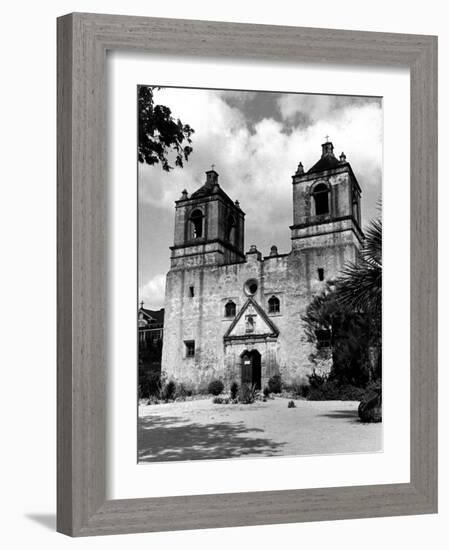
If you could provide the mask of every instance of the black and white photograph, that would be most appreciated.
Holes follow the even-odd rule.
[[[407,550],[444,549],[449,519],[449,484],[444,465],[449,459],[449,405],[443,391],[449,385],[448,348],[438,336],[449,329],[447,317],[449,262],[443,252],[449,232],[449,186],[438,182],[449,145],[445,125],[449,87],[449,44],[445,3],[430,0],[420,9],[385,0],[369,5],[354,0],[227,2],[61,0],[57,2],[9,2],[3,10],[2,117],[2,362],[2,537],[5,549],[86,550],[171,550],[276,550],[280,545],[319,550],[388,550],[396,540]]]
[[[136,324],[138,347],[138,463],[382,452],[382,174],[383,128],[382,97],[161,87],[141,84],[137,89],[138,143],[137,159],[138,193],[138,298]]]

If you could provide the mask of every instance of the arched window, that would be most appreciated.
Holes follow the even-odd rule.
[[[269,308],[269,312],[272,313],[278,313],[280,310],[280,303],[279,299],[275,296],[272,296],[268,301]]]
[[[236,221],[234,217],[235,216],[230,215],[228,218],[227,222],[226,235],[227,239],[230,243],[235,244],[236,230]]]
[[[236,313],[236,304],[232,301],[228,301],[225,306],[225,317],[235,317]]]
[[[315,215],[323,215],[329,213],[329,190],[325,184],[321,183],[316,186],[313,191],[313,194],[315,206]]]
[[[190,222],[191,238],[201,238],[203,235],[203,215],[201,210],[197,209],[192,212],[190,218]]]

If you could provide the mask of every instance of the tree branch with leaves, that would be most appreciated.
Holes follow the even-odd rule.
[[[194,129],[187,124],[183,124],[181,120],[173,117],[170,107],[154,104],[154,93],[155,87],[147,86],[138,86],[138,123],[139,127],[138,144],[138,162],[150,165],[161,164],[163,170],[168,172],[174,168],[170,161],[170,154],[174,153],[174,166],[182,168],[192,152],[191,139]]]

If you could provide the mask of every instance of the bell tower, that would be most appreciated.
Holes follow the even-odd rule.
[[[321,158],[306,172],[301,162],[292,178],[293,190],[293,225],[291,226],[292,252],[306,252],[320,258],[321,263],[326,263],[326,258],[332,258],[331,269],[327,269],[326,278],[335,275],[347,261],[355,261],[364,237],[361,227],[361,212],[360,208],[361,190],[354,173],[344,153],[336,159],[332,142],[327,139],[322,145]]]
[[[241,209],[238,201],[233,202],[218,184],[218,174],[213,167],[206,174],[206,180],[204,185],[190,195],[184,190],[180,199],[176,201],[174,244],[171,248],[171,269],[179,269],[204,265],[220,265],[245,261],[244,248],[244,213]]]

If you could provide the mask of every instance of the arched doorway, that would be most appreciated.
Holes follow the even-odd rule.
[[[261,389],[261,357],[260,353],[256,350],[252,350],[250,351],[246,350],[241,356],[241,383],[249,385],[255,385],[256,389]]]

